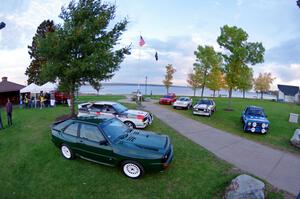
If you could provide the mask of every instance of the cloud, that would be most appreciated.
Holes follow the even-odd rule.
[[[277,46],[266,51],[266,62],[274,62],[280,64],[295,64],[300,63],[300,42],[299,44],[300,37],[293,39],[283,42]]]

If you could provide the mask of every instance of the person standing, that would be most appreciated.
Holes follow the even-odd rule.
[[[1,107],[0,109],[0,130],[3,129],[3,125],[1,115]]]
[[[13,110],[12,103],[10,101],[9,97],[8,100],[6,104],[6,108],[7,116],[8,126],[11,126],[12,124],[12,108]]]

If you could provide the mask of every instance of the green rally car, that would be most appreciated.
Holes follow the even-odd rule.
[[[56,146],[60,148],[62,156],[67,159],[72,159],[76,156],[95,162],[111,166],[116,166],[121,167],[122,171],[127,177],[135,179],[140,177],[144,174],[145,170],[154,170],[161,171],[167,168],[170,164],[173,158],[173,147],[170,138],[166,135],[159,135],[155,133],[147,131],[143,131],[130,128],[123,123],[119,119],[113,118],[101,118],[94,116],[92,117],[82,117],[74,118],[54,123],[52,127],[52,140]]]

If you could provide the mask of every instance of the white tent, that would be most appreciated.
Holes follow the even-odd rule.
[[[45,94],[45,92],[49,92],[57,90],[57,86],[58,88],[57,84],[50,82],[45,83],[44,85],[40,86],[41,92],[42,90]]]
[[[40,87],[40,86],[37,85],[33,83],[32,83],[19,91],[21,92],[19,93],[32,93],[36,94],[41,92],[39,91],[42,91]]]

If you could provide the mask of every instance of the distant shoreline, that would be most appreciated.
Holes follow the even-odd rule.
[[[138,85],[142,86],[145,86],[146,84],[144,83],[140,84],[136,83],[100,83],[104,86],[106,85],[113,86],[140,86]],[[149,86],[158,86],[156,87],[164,86],[163,84],[147,84],[148,87]],[[190,88],[187,86],[173,85],[170,87],[175,87],[186,88]],[[85,84],[88,85],[90,84]]]

